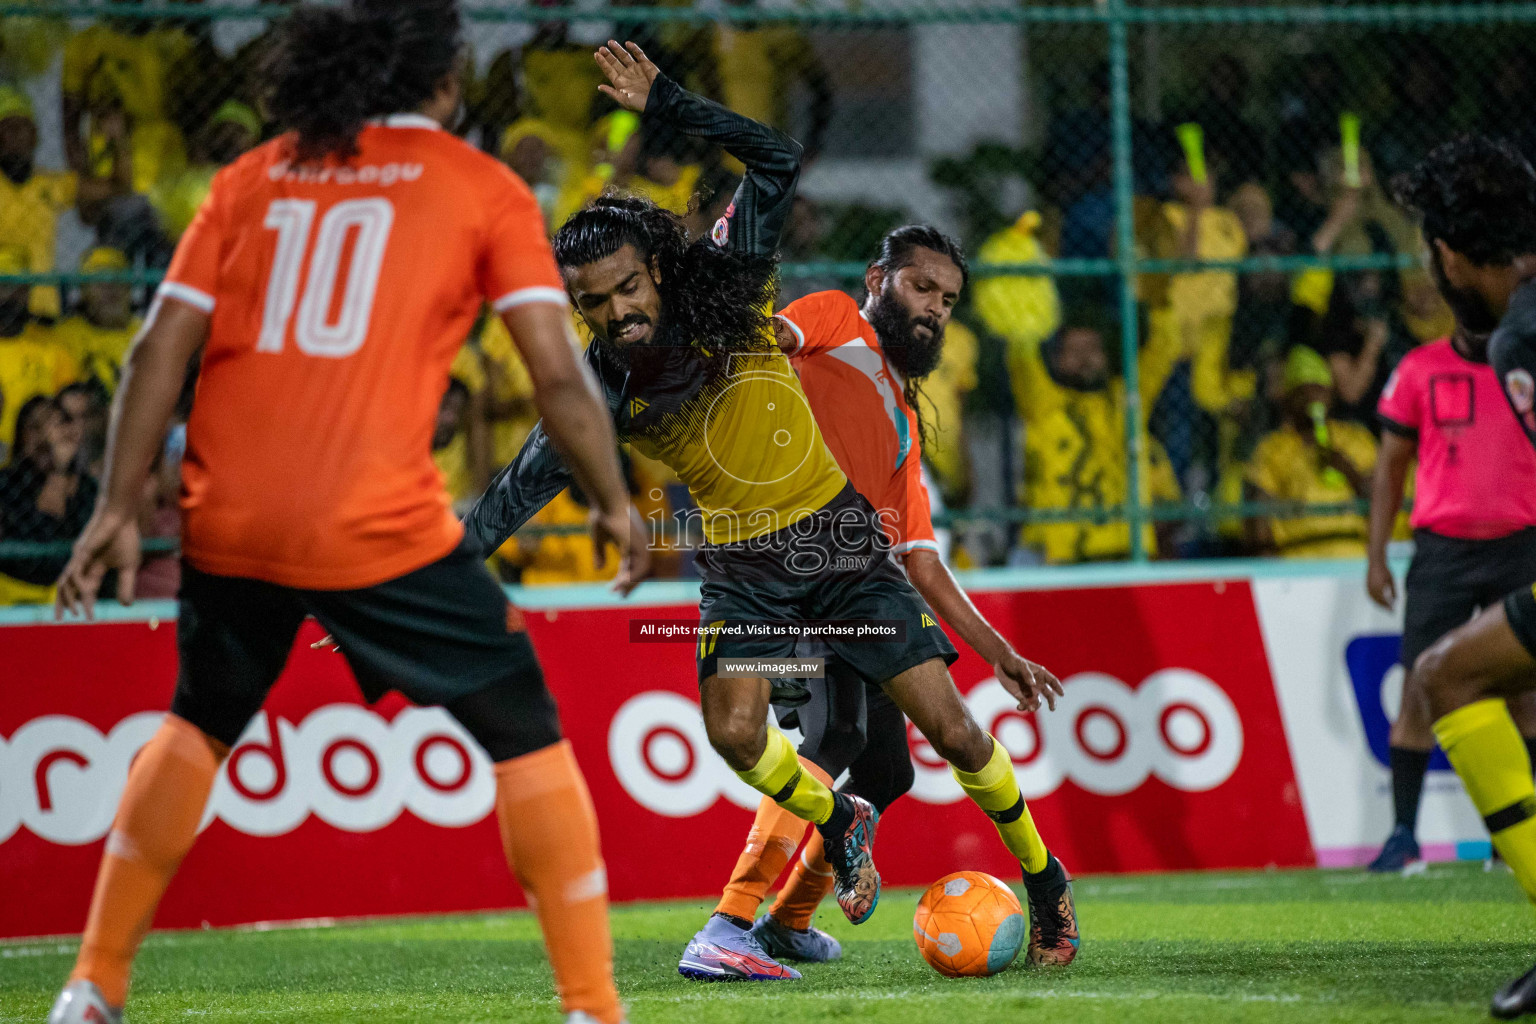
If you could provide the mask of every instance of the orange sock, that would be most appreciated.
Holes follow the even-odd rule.
[[[771,913],[778,922],[796,930],[805,930],[811,926],[817,908],[833,887],[834,873],[824,855],[823,841],[819,832],[813,832],[795,865],[785,886],[780,892]]]
[[[582,1011],[604,1024],[617,1024],[625,1018],[614,982],[605,867],[601,855],[596,818],[591,798],[567,740],[538,751],[496,764],[497,809],[503,843],[511,868],[537,911],[556,985],[565,1012]]]
[[[770,797],[763,797],[744,848],[715,912],[752,920],[773,884],[780,876],[807,829],[807,822],[778,804]],[[824,770],[801,756],[800,765],[830,789],[833,782]]]
[[[229,749],[176,715],[168,715],[160,728],[134,759],[102,860],[77,961],[69,980],[86,979],[96,984],[110,1004],[121,1007],[126,1000],[133,958],[150,926],[161,897],[194,839],[218,770]]]

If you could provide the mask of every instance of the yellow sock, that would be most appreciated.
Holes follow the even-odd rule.
[[[833,795],[829,786],[804,769],[793,746],[783,734],[770,727],[765,749],[754,768],[736,773],[742,780],[798,817],[816,824],[823,824],[830,818],[834,805]]]
[[[1005,845],[1019,859],[1026,872],[1035,873],[1044,870],[1048,860],[1047,849],[1036,829],[1018,786],[1011,759],[1004,747],[993,738],[993,753],[987,764],[977,773],[966,773],[951,765],[952,774],[966,793],[993,821]]]
[[[1503,699],[1485,699],[1457,709],[1434,723],[1434,731],[1479,813],[1483,816],[1494,843],[1529,898],[1536,903],[1536,794],[1528,752]]]

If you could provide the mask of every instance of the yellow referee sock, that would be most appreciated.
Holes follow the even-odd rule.
[[[993,750],[989,762],[977,773],[966,773],[951,765],[952,774],[966,793],[993,821],[1005,845],[1020,861],[1025,871],[1034,874],[1046,869],[1048,859],[1047,849],[1035,827],[1018,785],[1010,756],[1002,745],[992,738]]]
[[[804,767],[789,739],[777,730],[769,727],[766,747],[758,762],[749,770],[735,773],[745,782],[796,816],[814,824],[824,824],[830,817],[835,806],[831,788]]]
[[[1485,823],[1501,856],[1512,870],[1530,900],[1536,903],[1536,789],[1527,748],[1502,699],[1481,700],[1451,712],[1434,723],[1435,734]]]

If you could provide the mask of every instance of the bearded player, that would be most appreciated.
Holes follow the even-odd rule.
[[[823,436],[854,487],[878,509],[891,550],[922,597],[989,664],[1023,711],[1036,710],[1040,693],[1053,706],[1061,685],[1046,669],[1022,657],[970,602],[940,557],[921,469],[920,385],[941,360],[945,329],[969,275],[960,244],[928,226],[907,226],[889,232],[866,272],[864,305],[838,290],[804,296],[780,312],[775,321],[780,346],[797,370]],[[881,813],[914,783],[904,715],[876,683],[833,656],[824,679],[809,681],[818,698],[804,707],[780,712],[781,725],[799,727],[805,738],[799,753],[835,778],[849,771],[844,790],[868,799]],[[813,834],[770,913],[757,920],[750,933],[770,959],[820,963],[841,957],[839,942],[811,924],[815,910],[830,889],[831,875],[819,835]],[[805,834],[804,824],[765,798],[714,916],[741,927],[749,923]],[[1068,881],[1059,861],[1042,847],[1021,864],[1032,920],[1029,960],[1036,964],[1065,965],[1076,956],[1079,940]],[[732,974],[744,980],[770,980],[779,976],[742,960]],[[686,966],[718,926],[706,925],[682,959]]]
[[[59,582],[59,611],[90,611],[106,570],[119,570],[119,599],[132,599],[139,497],[195,352],[204,352],[183,470],[182,586],[177,634],[180,670],[169,716],[133,762],[105,849],[75,969],[49,1016],[50,1024],[120,1022],[133,960],[167,886],[193,842],[218,770],[280,675],[306,614],[334,633],[370,702],[395,689],[419,703],[444,705],[495,763],[496,803],[506,855],[536,909],[569,1024],[620,1024],[625,1015],[613,983],[605,877],[592,805],[526,634],[511,627],[508,602],[453,515],[429,446],[453,357],[486,301],[500,313],[529,367],[547,432],[594,503],[594,538],[628,548],[628,497],[615,455],[613,430],[568,337],[566,300],[531,190],[505,167],[442,129],[459,108],[462,40],[453,0],[356,0],[347,7],[302,8],[290,16],[269,73],[268,110],[291,131],[223,169],[178,248],[145,330],[131,351],[113,411],[101,499]]]
[[[1487,351],[1509,403],[1532,444],[1536,444],[1536,171],[1512,145],[1476,136],[1464,136],[1440,146],[1394,185],[1400,203],[1420,216],[1436,282],[1461,323],[1471,333],[1492,332]],[[1536,794],[1529,755],[1504,699],[1536,690],[1536,586],[1525,586],[1442,638],[1418,659],[1413,672],[1428,696],[1435,735],[1485,822],[1495,846],[1530,899],[1536,903]],[[1535,967],[1494,994],[1491,1013],[1505,1020],[1536,1012],[1536,971]]]
[[[798,180],[800,146],[777,132],[693,95],[662,75],[636,46],[611,42],[595,56],[610,83],[603,92],[657,127],[669,127],[720,145],[747,168],[741,186],[709,239],[690,241],[679,218],[640,198],[604,197],[571,217],[556,234],[553,247],[568,291],[594,340],[586,355],[605,388],[618,433],[643,453],[669,465],[689,488],[702,519],[700,639],[697,660],[702,715],[711,744],[738,776],[791,815],[815,825],[824,842],[839,906],[854,924],[868,919],[880,895],[871,852],[876,813],[867,800],[833,790],[830,778],[766,723],[770,704],[802,708],[814,698],[804,680],[734,676],[720,670],[723,658],[792,658],[794,638],[765,637],[732,627],[790,620],[897,620],[905,635],[890,641],[827,640],[834,654],[880,686],[952,766],[962,788],[991,815],[1006,845],[1022,860],[1045,861],[1044,846],[1028,814],[1007,754],[972,718],[946,670],[957,655],[927,606],[889,555],[875,511],[848,483],[816,427],[797,376],[775,341],[770,321],[775,256]],[[485,549],[494,549],[566,485],[570,474],[537,430],[472,511],[467,522]],[[743,923],[715,917],[683,974],[715,978],[732,977],[732,965],[752,961],[787,978],[794,973],[764,958]]]

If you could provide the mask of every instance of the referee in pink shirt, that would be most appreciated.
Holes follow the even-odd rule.
[[[1383,432],[1371,500],[1367,593],[1381,606],[1391,611],[1397,592],[1386,558],[1410,463],[1418,458],[1413,516],[1415,551],[1406,579],[1406,608],[1400,660],[1406,672],[1400,712],[1391,730],[1389,756],[1395,815],[1394,829],[1369,869],[1378,872],[1399,871],[1421,858],[1415,832],[1420,796],[1434,744],[1429,705],[1412,669],[1417,657],[1442,636],[1536,578],[1536,455],[1504,398],[1497,376],[1487,360],[1487,338],[1458,328],[1454,336],[1417,347],[1403,358],[1384,388],[1377,408]],[[1509,699],[1511,711],[1536,759],[1536,692]]]

